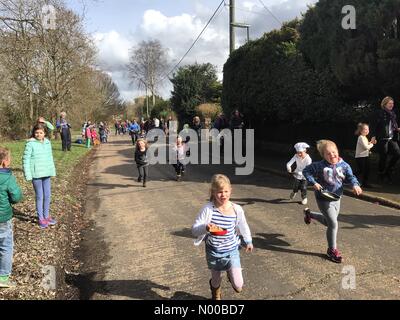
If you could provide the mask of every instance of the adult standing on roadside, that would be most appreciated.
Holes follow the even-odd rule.
[[[371,130],[372,139],[377,141],[377,149],[379,153],[379,170],[378,174],[381,181],[385,180],[391,181],[394,167],[400,158],[399,135],[400,128],[399,128],[396,115],[394,109],[394,99],[388,96],[383,99],[381,103],[381,108],[374,115],[372,119],[370,128]],[[391,155],[391,158],[387,165],[388,155]]]
[[[201,122],[200,117],[196,116],[195,116],[192,121],[192,129],[196,131],[198,136],[199,140],[201,139],[201,129],[203,129],[202,123]]]
[[[230,124],[230,128],[232,132],[232,143],[234,147],[236,142],[235,137],[235,131],[236,129],[240,129],[240,130],[244,129],[244,118],[242,114],[236,108],[231,115]],[[240,142],[244,141],[243,140],[243,132],[240,132],[239,138],[240,136]]]
[[[237,129],[242,129],[244,128],[244,124],[243,115],[238,111],[240,110],[236,110],[232,113],[230,123],[230,127],[232,130]]]
[[[159,128],[160,124],[160,120],[156,117],[154,118],[153,119],[154,128]]]
[[[71,126],[66,119],[66,113],[61,111],[60,115],[60,119],[58,123],[57,124],[57,128],[60,132],[62,141],[62,151],[71,151],[71,134],[70,130]]]

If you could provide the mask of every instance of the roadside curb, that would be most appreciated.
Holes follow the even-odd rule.
[[[365,191],[359,196],[354,195],[351,189],[345,188],[343,193],[347,196],[358,199],[387,207],[388,207],[400,210],[400,203],[398,202],[381,197],[377,196]],[[274,169],[263,167],[264,166],[255,165],[255,169],[276,175],[281,177],[286,178],[289,180],[291,177],[287,174],[281,171]]]

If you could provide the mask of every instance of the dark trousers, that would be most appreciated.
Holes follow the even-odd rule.
[[[144,166],[137,166],[139,174],[139,178],[142,179],[144,180],[142,181],[147,181],[148,175],[148,166],[146,165]]]
[[[370,170],[369,157],[362,157],[360,158],[356,158],[356,161],[358,169],[358,170],[355,176],[362,177],[360,181],[361,181],[362,185],[364,185],[368,184],[369,172]]]
[[[184,172],[185,171],[185,167],[182,163],[178,161],[177,164],[173,164],[174,167],[177,175],[181,175],[183,171]]]
[[[382,140],[378,142],[378,150],[380,158],[379,161],[379,173],[387,173],[391,171],[396,164],[397,162],[400,158],[400,150],[399,145],[397,141],[389,140]],[[388,155],[391,155],[391,158],[387,166],[386,165]]]
[[[63,128],[61,132],[62,146],[62,150],[64,151],[68,150],[69,152],[71,148],[71,135],[70,130],[68,127],[67,129]]]
[[[308,198],[307,197],[307,181],[305,180],[300,180],[295,178],[294,184],[293,187],[293,192],[296,193],[300,190],[301,191],[301,195],[302,199]]]
[[[131,137],[133,145],[135,145],[136,142],[138,138],[138,134],[136,133],[131,133]]]

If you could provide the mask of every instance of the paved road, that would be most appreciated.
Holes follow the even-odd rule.
[[[256,249],[252,254],[241,253],[245,285],[243,293],[237,296],[225,279],[223,283],[223,299],[400,299],[400,277],[398,269],[400,262],[399,240],[400,236],[400,215],[398,211],[347,197],[343,198],[338,243],[344,257],[344,263],[339,265],[326,260],[324,255],[326,251],[325,228],[317,223],[304,225],[301,204],[287,200],[290,190],[288,180],[265,173],[256,171],[250,176],[234,176],[233,166],[217,165],[192,165],[188,167],[186,176],[182,182],[174,181],[174,171],[171,165],[157,165],[150,168],[151,179],[146,189],[136,182],[137,170],[133,163],[133,149],[127,137],[112,137],[110,144],[102,145],[96,154],[91,171],[92,178],[88,182],[87,218],[92,220],[94,226],[86,232],[81,254],[84,262],[84,275],[81,280],[81,299],[208,299],[210,295],[208,285],[209,275],[204,256],[204,247],[194,247],[190,229],[199,209],[208,199],[209,181],[213,173],[224,173],[231,177],[234,186],[232,200],[244,206]],[[346,290],[342,288],[343,266],[354,266],[356,273],[356,290]],[[310,207],[316,209],[316,204],[311,194]]]

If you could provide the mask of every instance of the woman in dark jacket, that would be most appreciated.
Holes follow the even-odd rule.
[[[370,130],[371,128],[371,134],[377,141],[377,148],[380,157],[379,162],[379,177],[381,180],[385,179],[391,180],[392,172],[395,165],[400,158],[399,135],[400,128],[398,126],[397,118],[394,110],[394,99],[390,97],[385,97],[382,101],[380,110],[376,113],[371,121]],[[386,164],[388,155],[392,155],[388,164]]]

